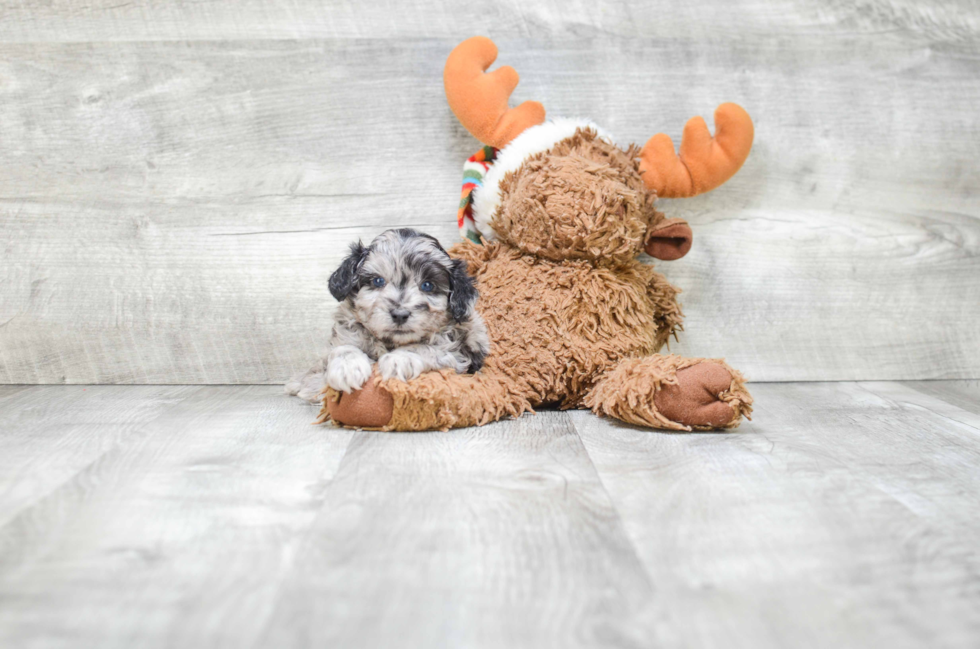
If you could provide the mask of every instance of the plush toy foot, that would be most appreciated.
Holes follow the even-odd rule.
[[[626,422],[658,429],[686,431],[732,428],[738,425],[743,416],[748,417],[752,410],[752,398],[745,386],[744,378],[720,359],[703,359],[655,355],[649,357],[625,359],[599,379],[582,403],[598,414],[614,417]]]
[[[656,394],[654,399],[657,410],[670,420],[689,426],[720,428],[732,422],[738,415],[735,409],[720,399],[722,393],[728,391],[732,383],[732,374],[720,365],[710,362],[704,362],[679,370],[676,375],[677,384],[665,384]]]
[[[328,389],[324,395],[320,423],[329,419],[344,426],[358,428],[382,428],[388,425],[392,418],[394,406],[391,394],[380,386],[376,377],[372,377],[362,388],[348,394]]]

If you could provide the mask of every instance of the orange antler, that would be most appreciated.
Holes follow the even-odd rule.
[[[735,103],[724,103],[717,108],[714,115],[716,134],[713,139],[703,119],[695,116],[685,124],[678,158],[671,138],[662,133],[653,136],[642,148],[640,169],[647,187],[656,191],[658,196],[671,198],[680,197],[689,197],[712,190],[725,182],[737,172],[747,157],[752,145],[754,134],[753,123],[747,112]]]
[[[444,85],[449,106],[461,123],[472,135],[485,144],[501,148],[529,127],[544,122],[545,114],[543,106],[539,102],[527,101],[513,109],[508,109],[508,98],[519,82],[519,75],[511,66],[504,66],[488,74],[484,73],[497,58],[497,48],[489,38],[479,36],[468,39],[457,46],[448,57],[444,70]]]

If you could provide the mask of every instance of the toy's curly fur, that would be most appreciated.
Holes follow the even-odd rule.
[[[499,238],[525,252],[552,260],[589,259],[602,266],[618,266],[633,260],[640,250],[651,221],[664,219],[653,208],[655,195],[645,189],[639,171],[639,148],[634,145],[623,151],[602,138],[592,129],[577,129],[572,137],[561,141],[549,150],[530,157],[517,171],[504,177],[499,185],[503,200],[491,224]]]
[[[685,430],[734,427],[750,411],[752,400],[739,373],[718,360],[655,355],[681,326],[682,314],[676,298],[679,291],[650,266],[637,261],[648,235],[665,217],[654,209],[655,194],[643,186],[636,146],[621,150],[588,129],[579,129],[572,137],[531,158],[500,182],[502,200],[491,223],[500,241],[481,246],[466,241],[451,248],[450,255],[466,261],[481,293],[477,308],[487,325],[492,349],[480,374],[464,376],[445,371],[428,373],[408,383],[389,379],[373,385],[391,395],[392,413],[384,430],[423,430],[478,425],[508,416],[515,417],[538,406],[581,407],[631,423],[669,430]],[[715,378],[681,381],[684,370],[705,369],[715,370]],[[688,402],[707,390],[711,409],[694,413]],[[328,389],[321,417],[326,421],[341,395]]]

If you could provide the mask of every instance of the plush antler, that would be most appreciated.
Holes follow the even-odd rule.
[[[497,46],[487,37],[473,37],[459,44],[449,55],[444,70],[444,85],[449,106],[462,124],[472,135],[485,144],[501,148],[529,127],[544,122],[545,114],[543,106],[539,102],[528,101],[513,109],[508,109],[508,98],[519,82],[519,75],[511,66],[504,66],[488,74],[484,73],[497,58]]]
[[[640,169],[647,187],[656,191],[658,196],[671,198],[692,196],[712,190],[725,182],[737,172],[747,157],[752,145],[754,134],[753,123],[747,112],[736,103],[724,103],[715,110],[716,135],[713,139],[703,119],[695,116],[686,123],[683,133],[679,157],[675,154],[674,145],[670,137],[662,133],[653,136],[642,148]]]

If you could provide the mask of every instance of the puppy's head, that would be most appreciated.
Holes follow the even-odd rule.
[[[366,247],[359,242],[353,244],[349,255],[331,276],[329,282],[330,291],[337,300],[349,302],[358,321],[376,337],[399,346],[420,342],[453,322],[464,322],[472,316],[477,293],[464,261],[452,259],[434,237],[409,229],[384,231]]]

